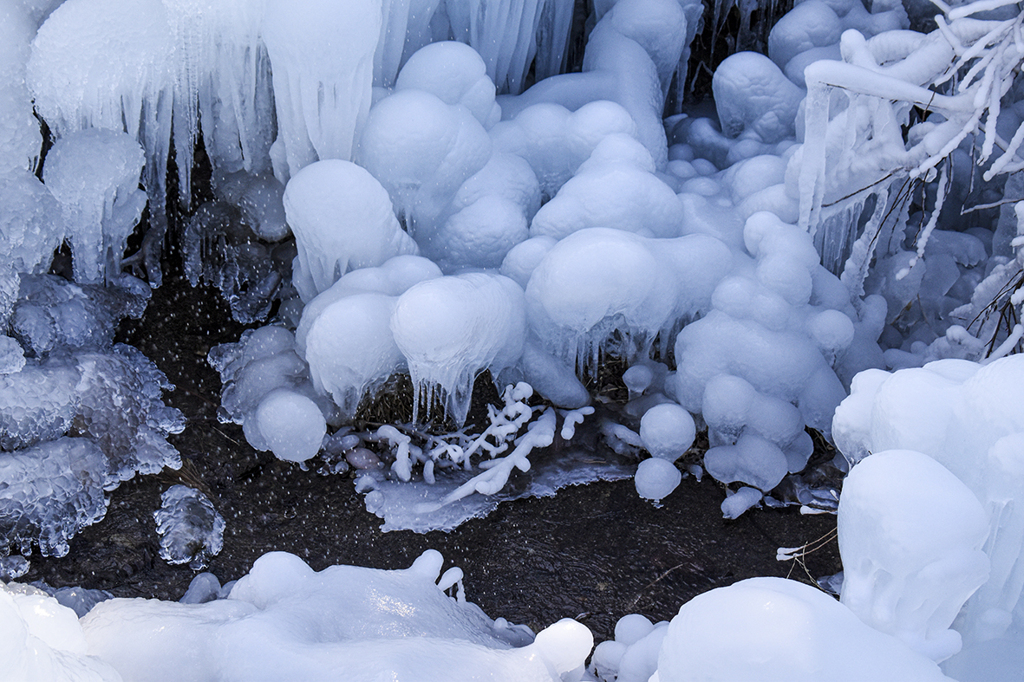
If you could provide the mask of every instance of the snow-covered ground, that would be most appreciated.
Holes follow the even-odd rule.
[[[701,5],[693,0],[595,0],[575,22],[571,3],[554,0],[7,0],[0,11],[0,339],[0,576],[19,577],[31,550],[61,556],[75,532],[104,516],[105,493],[130,477],[181,465],[166,437],[186,425],[161,399],[168,381],[138,350],[111,342],[117,321],[143,312],[150,286],[160,286],[171,149],[189,222],[179,234],[188,280],[216,285],[248,332],[208,357],[223,379],[221,418],[242,425],[249,444],[299,466],[320,457],[338,472],[354,467],[369,510],[422,530],[456,524],[467,501],[498,493],[537,449],[572,440],[578,425],[596,414],[587,383],[607,356],[624,362],[629,399],[618,417],[596,424],[610,448],[637,454],[636,492],[657,503],[671,495],[683,473],[676,462],[705,427],[710,445],[699,468],[730,488],[722,514],[739,517],[809,463],[814,429],[839,447],[833,465],[848,473],[837,508],[844,573],[839,602],[807,585],[764,577],[715,590],[684,604],[670,624],[624,614],[613,639],[596,647],[584,625],[566,619],[536,634],[489,617],[464,599],[459,572],[427,552],[406,572],[338,566],[316,573],[294,555],[269,553],[233,586],[199,578],[183,602],[79,599],[80,614],[17,582],[0,587],[0,647],[9,679],[492,679],[496,680],[871,679],[1019,679],[1024,672],[1024,514],[1024,325],[1024,168],[1023,13],[1011,0],[926,5],[920,0],[804,0],[780,17],[770,3]],[[174,487],[157,513],[164,559],[200,566],[219,550],[225,523],[205,495]],[[712,109],[685,111],[691,46],[703,23],[739,14],[738,44],[757,46],[753,9],[771,27],[761,51],[737,51],[714,66]],[[352,418],[393,374],[412,377],[414,422],[447,419],[456,430],[438,435],[413,423],[357,430]],[[474,381],[486,369],[502,395],[479,434],[464,430]],[[212,168],[212,202],[189,207],[194,148],[200,137]],[[570,42],[586,19],[581,69],[565,73]],[[67,279],[47,274],[62,243],[73,256]],[[149,217],[139,250],[124,253],[148,201]]]

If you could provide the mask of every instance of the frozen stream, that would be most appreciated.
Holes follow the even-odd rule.
[[[159,541],[151,513],[160,506],[160,495],[172,484],[183,481],[206,492],[227,522],[223,550],[207,567],[223,582],[242,577],[265,552],[283,549],[304,558],[317,571],[336,563],[381,568],[406,567],[428,547],[441,551],[447,563],[465,570],[467,596],[491,615],[540,629],[561,618],[579,615],[598,640],[610,638],[616,620],[627,613],[642,613],[655,621],[673,617],[682,603],[701,593],[752,576],[787,575],[793,565],[775,561],[777,547],[801,546],[835,528],[834,515],[800,516],[795,508],[748,513],[734,521],[723,520],[720,505],[725,493],[715,481],[686,479],[659,510],[637,496],[632,480],[566,488],[555,497],[503,503],[486,518],[469,521],[450,533],[380,532],[381,520],[366,511],[362,496],[355,492],[350,475],[323,476],[251,449],[237,426],[216,421],[219,380],[204,358],[211,345],[239,338],[240,330],[215,292],[170,278],[156,291],[143,319],[124,331],[124,337],[152,358],[177,387],[166,399],[188,416],[188,428],[171,440],[187,462],[181,471],[133,479],[115,490],[105,519],[74,537],[69,554],[59,559],[32,556],[32,569],[21,581],[43,580],[53,586],[77,585],[108,590],[117,596],[180,599],[195,573],[187,565],[170,566],[158,557]],[[808,568],[817,577],[840,570],[835,542],[807,559]],[[792,577],[806,578],[797,567]]]

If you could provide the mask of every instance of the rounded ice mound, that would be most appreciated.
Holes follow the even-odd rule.
[[[828,4],[819,0],[808,0],[797,5],[776,22],[769,35],[768,44],[768,54],[772,61],[781,69],[785,69],[787,64],[798,55],[809,50],[838,44],[844,27],[836,13]]]
[[[628,360],[647,353],[657,334],[666,339],[677,325],[707,309],[714,286],[731,268],[732,256],[727,247],[716,239],[698,234],[671,239],[649,239],[621,230],[592,228],[573,233],[552,247],[532,273],[526,289],[527,307],[531,328],[546,349],[571,367],[594,369],[600,351],[617,332],[623,338],[617,352]]]
[[[774,443],[755,433],[744,433],[734,445],[720,446],[709,449],[704,458],[704,466],[715,479],[723,483],[742,482],[750,484],[765,492],[769,492],[780,483],[788,472],[788,460],[784,452]]]
[[[254,444],[257,449],[269,449],[280,459],[293,462],[303,462],[315,456],[319,451],[326,432],[326,421],[318,406],[308,397],[287,388],[277,388],[267,394],[259,403],[255,412],[256,428],[262,436],[266,447],[258,447]]]
[[[618,136],[613,136],[600,143],[595,149],[591,158],[596,162],[583,164],[574,176],[563,185],[556,196],[539,210],[531,223],[530,232],[532,236],[545,235],[560,239],[573,232],[590,227],[608,227],[636,233],[651,237],[675,237],[680,235],[683,227],[682,207],[674,191],[657,176],[628,158],[601,158],[602,147],[612,142]]]
[[[948,680],[935,663],[913,651],[898,640],[861,622],[850,610],[819,589],[795,581],[778,578],[753,578],[707,592],[684,604],[671,622],[658,659],[657,675],[660,682],[680,682],[697,679],[725,682],[783,680],[794,682],[817,682],[825,678],[836,682],[862,682],[867,679],[882,682],[942,682]]]
[[[77,282],[99,283],[119,274],[121,260],[129,238],[140,218],[146,203],[146,195],[138,186],[145,159],[144,151],[133,138],[122,132],[98,129],[89,129],[70,133],[58,139],[48,154],[44,170],[44,182],[60,204],[73,256],[74,277]]]
[[[767,57],[753,52],[739,52],[725,59],[714,73],[712,85],[716,107],[723,133],[728,137],[735,138],[745,131],[754,134],[760,141],[771,144],[795,135],[794,123],[799,105],[804,97],[804,91],[787,78],[780,68]]]
[[[470,274],[428,280],[415,285],[399,297],[391,319],[391,328],[397,345],[407,359],[415,391],[414,419],[418,419],[421,402],[430,410],[437,386],[442,390],[446,414],[460,424],[464,422],[468,411],[473,381],[478,373],[487,368],[496,377],[502,370],[515,364],[521,356],[526,335],[524,292],[514,281],[500,275]]]
[[[634,482],[637,492],[642,498],[651,500],[657,504],[675,490],[681,481],[681,472],[667,459],[656,457],[652,457],[642,461],[639,465],[634,478]]]
[[[483,58],[471,46],[455,41],[443,41],[427,45],[415,52],[402,67],[395,85],[395,90],[415,89],[431,93],[449,105],[461,105],[467,108],[485,128],[490,128],[501,119],[501,111],[495,100],[495,86],[488,75]]]
[[[329,394],[347,419],[354,416],[360,400],[368,391],[372,390],[405,364],[405,360],[394,339],[389,326],[397,297],[377,293],[356,293],[338,299],[323,309],[309,327],[305,342],[305,358],[309,364],[312,381],[317,391]]]
[[[416,244],[400,227],[387,192],[369,172],[353,163],[340,160],[327,160],[311,164],[295,174],[287,184],[284,194],[284,205],[288,222],[295,236],[298,249],[297,268],[292,279],[305,300],[310,300],[317,294],[324,291],[349,270],[379,265],[395,256],[419,253]]]
[[[393,257],[378,267],[369,267],[351,271],[343,276],[333,285],[304,306],[300,322],[295,332],[295,346],[301,355],[305,355],[307,335],[322,312],[335,302],[345,297],[360,293],[378,293],[393,296],[398,296],[414,284],[427,279],[441,276],[441,270],[431,261],[420,256],[405,255]]]
[[[387,190],[398,214],[405,218],[411,232],[415,235],[420,226],[432,227],[463,183],[471,176],[483,168],[491,156],[491,140],[484,128],[465,107],[449,105],[432,93],[413,89],[399,90],[377,103],[371,110],[360,141],[358,160]]]
[[[695,423],[690,413],[675,403],[663,403],[648,410],[641,419],[640,436],[645,448],[655,457],[662,458],[672,462],[681,457],[692,444],[695,436]]]
[[[504,121],[494,127],[491,132],[495,151],[514,154],[526,160],[534,170],[544,196],[548,198],[553,197],[565,182],[574,175],[578,168],[592,153],[599,143],[609,135],[622,134],[636,138],[636,125],[629,113],[621,106],[606,99],[585,104],[575,111],[554,103],[541,103],[530,106],[523,110],[510,121]]]
[[[961,636],[949,627],[965,602],[989,577],[989,558],[980,550],[988,534],[988,517],[975,495],[945,467],[923,453],[906,450],[891,450],[873,454],[854,467],[844,482],[839,508],[838,529],[844,572],[841,601],[866,624],[903,640],[909,647],[938,662],[961,650]]]

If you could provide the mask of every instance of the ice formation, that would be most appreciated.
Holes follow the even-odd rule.
[[[382,19],[380,0],[354,0],[343,4],[311,0],[298,7],[282,0],[267,0],[261,32],[272,66],[278,129],[278,136],[271,151],[276,176],[283,182],[314,161],[332,159],[349,160],[369,110],[373,77],[373,58]]]
[[[145,159],[142,148],[125,133],[99,129],[87,129],[67,134],[60,138],[48,153],[43,175],[45,184],[61,205],[65,228],[72,249],[75,281],[82,283],[92,283],[112,279],[120,272],[121,258],[126,248],[128,239],[140,218],[146,202],[145,193],[137,188]]]
[[[90,652],[76,613],[41,590],[24,585],[0,583],[0,654],[5,662],[4,674],[12,679],[25,680],[47,680],[103,682],[116,682],[122,678],[112,666]]]
[[[527,310],[531,329],[540,339],[542,346],[571,367],[595,369],[600,351],[609,349],[608,342],[617,331],[621,336],[619,354],[629,359],[645,356],[660,332],[663,343],[679,325],[707,310],[713,288],[730,268],[732,256],[724,245],[711,238],[696,235],[663,240],[641,237],[621,230],[591,228],[574,233],[558,242],[533,270],[526,288]]]
[[[134,473],[177,462],[164,437],[182,424],[158,399],[167,382],[141,355],[111,344],[117,318],[142,311],[142,282],[119,276],[122,265],[143,266],[151,284],[159,285],[168,161],[173,148],[182,203],[189,205],[195,143],[205,146],[215,201],[196,210],[180,236],[189,279],[216,284],[246,324],[280,316],[209,356],[224,380],[221,417],[242,424],[249,443],[292,461],[309,461],[322,449],[326,468],[357,467],[369,506],[454,507],[477,493],[494,493],[558,435],[569,441],[591,398],[586,386],[603,354],[625,362],[629,425],[606,420],[595,426],[622,452],[650,451],[635,480],[640,494],[661,500],[681,471],[670,461],[687,447],[697,424],[708,425],[707,471],[730,486],[722,514],[733,519],[809,463],[812,429],[835,438],[853,470],[844,535],[853,567],[844,599],[868,621],[938,659],[955,649],[949,627],[958,603],[978,577],[976,523],[962,535],[965,570],[932,575],[951,554],[926,531],[908,532],[922,568],[888,546],[857,545],[856,520],[935,522],[921,515],[931,502],[875,483],[858,499],[858,482],[892,449],[920,451],[946,467],[982,505],[991,573],[954,624],[967,646],[946,668],[981,675],[1011,663],[1020,640],[1021,433],[1017,360],[996,360],[1019,347],[1024,223],[1018,38],[1024,15],[1004,0],[922,10],[920,3],[805,0],[773,23],[764,55],[740,51],[724,60],[712,78],[714,106],[682,113],[689,45],[700,26],[700,4],[683,0],[607,0],[579,12],[569,2],[397,0],[196,3],[173,0],[24,0],[0,9],[0,318],[9,334],[0,344],[0,455],[25,492],[15,505],[0,505],[7,545],[59,553],[80,525],[102,514],[103,490]],[[752,677],[752,639],[822,664],[806,675],[936,679],[938,669],[894,640],[789,584],[735,586],[688,605],[672,627],[630,620],[594,661],[598,675],[664,682],[725,660],[733,676]],[[347,424],[362,399],[406,368],[416,384],[417,418],[442,403],[456,422],[465,418],[472,381],[484,369],[513,384],[480,436],[428,434],[403,424],[355,434]],[[172,633],[221,632],[252,666],[279,654],[284,667],[348,659],[352,646],[299,640],[322,653],[303,661],[246,644],[249,625],[277,633],[279,624],[215,624],[264,605],[212,601],[208,617],[166,610]],[[767,598],[821,624],[813,638],[779,623],[736,631],[743,608],[759,614]],[[897,595],[892,617],[869,596],[856,599],[864,575],[927,573]],[[743,26],[735,44],[751,46],[755,8],[764,33],[778,6],[728,0],[712,8],[716,25],[735,9]],[[536,643],[538,679],[577,674],[582,655],[559,663],[560,636]],[[976,514],[967,494],[941,475],[922,474],[918,494],[931,485],[957,501],[961,531]],[[150,225],[141,251],[124,262],[124,241],[142,210],[139,177],[149,199]],[[73,250],[75,285],[58,284],[46,272],[63,241]],[[924,585],[936,593],[926,625],[900,610]],[[570,33],[579,36],[585,20],[586,46],[580,73],[562,73]],[[435,484],[412,503],[387,486],[422,479]],[[27,665],[93,665],[39,649]],[[130,670],[189,676],[171,665],[152,666],[143,654]],[[447,649],[407,644],[406,664]],[[46,159],[33,106],[55,138]],[[919,32],[927,11],[942,13],[930,34]],[[30,641],[18,614],[12,641]],[[277,557],[283,573],[309,573]],[[196,678],[212,669],[198,656]],[[6,574],[25,567],[8,556]]]
[[[1022,495],[1021,476],[1018,463],[1022,417],[1016,408],[1024,362],[1020,355],[1012,355],[986,365],[950,359],[892,373],[875,370],[857,375],[851,394],[836,411],[834,427],[838,447],[851,462],[871,460],[871,453],[892,449],[914,450],[926,454],[945,467],[969,489],[984,508],[987,528],[983,548],[991,563],[991,574],[968,603],[958,627],[966,646],[1003,637],[1005,643],[1019,639],[1022,574],[1020,531],[1022,520],[1015,510]]]
[[[987,534],[986,513],[972,492],[948,470],[927,455],[908,450],[886,450],[872,455],[853,468],[845,481],[839,505],[839,540],[844,569],[841,601],[863,621],[878,630],[899,637],[913,649],[939,662],[959,651],[962,637],[949,627],[970,595],[988,579],[989,559],[981,549]]]
[[[197,571],[205,567],[209,560],[218,554],[223,546],[224,520],[207,496],[201,492],[183,485],[173,485],[161,495],[161,508],[153,513],[160,539],[160,556],[170,564],[188,563],[190,568]]]
[[[389,571],[337,565],[316,573],[295,555],[280,552],[263,555],[225,598],[198,604],[180,604],[150,600],[111,599],[96,606],[74,631],[88,643],[89,651],[129,679],[213,679],[225,675],[234,679],[262,680],[296,676],[310,680],[335,678],[341,668],[349,681],[376,680],[382,675],[421,680],[471,680],[485,673],[490,679],[551,681],[578,678],[593,644],[589,630],[575,621],[564,619],[534,636],[528,629],[489,619],[475,604],[443,593],[461,579],[462,572],[454,568],[441,575],[442,557],[433,549],[421,555],[409,569]]]
[[[705,593],[684,604],[667,628],[657,661],[657,675],[660,682],[677,682],[695,678],[713,680],[821,680],[919,680],[947,680],[935,663],[910,649],[903,643],[864,624],[848,609],[820,590],[798,582],[776,578],[753,578]]]
[[[377,180],[361,167],[344,160],[328,160],[309,165],[294,175],[285,188],[284,205],[288,223],[296,237],[298,252],[293,280],[304,300],[309,300],[327,289],[349,270],[379,265],[393,256],[418,253],[417,245],[401,228],[395,216],[390,198]]]
[[[296,353],[294,334],[283,326],[269,325],[245,332],[238,343],[223,344],[212,348],[207,359],[222,378],[221,409],[217,417],[223,422],[232,422],[243,426],[246,439],[256,450],[271,450],[279,458],[289,461],[302,462],[316,455],[325,436],[328,421],[336,425],[336,411],[331,400],[314,391],[308,364]]]
[[[398,296],[417,282],[442,276],[440,270],[429,260],[416,256],[396,256],[377,268],[362,268],[344,276],[330,288],[313,299],[304,309],[296,334],[296,347],[309,363],[311,378],[317,390],[329,394],[346,417],[353,417],[362,397],[376,390],[393,373],[406,365],[405,357],[394,341],[391,319]]]
[[[397,346],[407,360],[416,395],[414,399],[414,421],[423,405],[426,416],[430,414],[436,390],[440,390],[438,397],[445,407],[445,412],[461,425],[468,413],[472,387],[476,375],[487,368],[496,379],[504,369],[514,366],[522,355],[526,332],[526,312],[523,292],[515,282],[503,276],[471,273],[466,275],[429,279],[412,286],[397,299],[391,319],[391,328]]]

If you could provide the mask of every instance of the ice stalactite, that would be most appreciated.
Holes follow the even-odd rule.
[[[263,38],[271,60],[279,136],[271,149],[275,175],[283,182],[306,166],[318,160],[351,158],[354,144],[369,112],[372,90],[373,62],[382,20],[382,0],[351,0],[344,2],[321,0],[269,0],[263,22]]]

